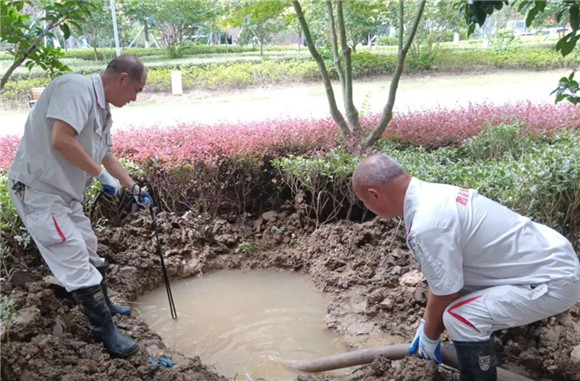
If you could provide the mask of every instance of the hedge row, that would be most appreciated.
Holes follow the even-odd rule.
[[[211,126],[183,125],[170,129],[135,130],[118,132],[114,138],[116,155],[127,159],[126,165],[135,175],[140,175],[153,191],[157,205],[164,209],[182,213],[188,211],[212,215],[236,213],[240,216],[277,207],[295,197],[318,222],[353,216],[350,212],[361,209],[350,191],[350,176],[360,158],[338,148],[337,129],[331,120],[286,120],[255,123]],[[522,104],[509,107],[493,106],[472,106],[463,110],[449,110],[445,113],[414,113],[397,117],[392,127],[399,132],[382,141],[378,149],[396,158],[411,174],[428,181],[442,182],[480,189],[481,193],[533,218],[572,234],[580,229],[580,156],[579,109],[569,105],[538,106]],[[0,200],[3,206],[0,227],[13,235],[18,229],[13,209],[8,207],[5,178],[0,178]],[[6,169],[13,159],[19,141],[18,137],[2,137],[0,141],[0,168]],[[452,126],[456,128],[456,140],[438,138]],[[510,119],[517,109],[524,110],[514,119]],[[96,188],[91,188],[89,199],[96,196]],[[426,136],[431,136],[431,144],[423,144]],[[450,125],[441,124],[442,120],[450,120]]]
[[[547,224],[571,236],[580,231],[580,168],[580,132],[572,130],[562,131],[550,137],[525,134],[523,126],[507,124],[491,127],[476,137],[468,139],[460,147],[449,147],[428,151],[421,147],[411,147],[385,140],[378,151],[385,153],[396,159],[410,174],[423,180],[457,185],[462,187],[479,189],[480,193],[540,222]],[[307,200],[311,215],[322,222],[349,215],[357,202],[350,188],[350,178],[361,158],[337,149],[322,157],[289,157],[276,159],[274,164],[292,190],[293,194]]]
[[[309,58],[292,59],[280,51],[280,55],[265,59],[249,56],[218,56],[193,63],[191,58],[177,60],[155,61],[149,63],[149,79],[145,91],[169,92],[171,88],[171,71],[177,69],[182,70],[184,89],[202,88],[207,89],[230,89],[279,83],[315,81],[320,78],[315,62]],[[433,71],[442,72],[480,72],[484,70],[507,69],[550,69],[576,66],[580,60],[580,51],[563,58],[552,49],[523,47],[507,51],[462,49],[458,50],[441,49],[433,59],[423,56],[415,57],[411,55],[407,58],[407,72]],[[361,51],[353,56],[353,75],[358,78],[367,76],[392,74],[396,66],[397,58],[395,54],[377,54]],[[41,83],[47,83],[47,80],[29,79],[24,77],[16,81],[9,81],[1,93],[4,101],[24,103],[29,89]],[[79,60],[73,66],[84,67],[77,71],[87,75],[101,71],[104,64],[86,64]],[[337,77],[332,61],[328,60],[327,67],[333,79]]]

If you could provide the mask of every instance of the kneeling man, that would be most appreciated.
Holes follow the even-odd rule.
[[[418,261],[429,285],[427,307],[408,353],[418,352],[423,358],[442,362],[439,336],[445,327],[456,346],[461,377],[465,381],[497,380],[496,359],[491,336],[494,331],[528,324],[565,311],[580,300],[580,266],[578,257],[569,241],[553,229],[533,221],[479,194],[477,190],[442,184],[429,183],[410,176],[397,162],[385,155],[378,154],[366,158],[356,169],[352,180],[355,193],[368,209],[383,218],[404,217],[408,246]]]

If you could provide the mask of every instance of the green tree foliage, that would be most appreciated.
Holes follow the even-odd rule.
[[[344,3],[345,25],[347,35],[354,52],[356,51],[356,45],[364,40],[369,41],[372,36],[376,34],[379,26],[386,24],[389,16],[388,2],[383,0],[368,0],[366,1],[349,1]]]
[[[148,46],[149,43],[150,29],[157,27],[158,22],[156,16],[159,11],[162,4],[156,0],[124,0],[120,2],[124,13],[131,21],[136,22],[142,26],[145,40]]]
[[[290,6],[290,2],[283,0],[278,1],[266,0],[244,0],[232,4],[230,16],[230,22],[232,26],[240,26],[250,33],[249,38],[257,40],[260,47],[260,54],[263,55],[263,45],[269,41],[276,33],[288,27],[288,25],[282,15]]]
[[[0,90],[2,89],[15,69],[23,64],[30,70],[37,65],[49,72],[52,77],[70,69],[60,61],[64,54],[61,49],[50,46],[43,46],[42,42],[45,37],[54,37],[58,31],[62,32],[65,41],[70,35],[70,25],[77,26],[80,21],[89,16],[95,7],[92,1],[84,0],[77,0],[63,1],[43,0],[36,3],[31,0],[0,0],[0,41],[14,46],[10,51],[14,58],[13,63],[3,75],[0,81]],[[31,13],[39,13],[39,17],[32,17]],[[38,8],[33,7],[38,3]]]
[[[162,34],[161,39],[171,57],[179,57],[183,54],[182,50],[187,40],[193,38],[202,23],[212,19],[216,16],[212,13],[213,8],[210,2],[203,0],[167,0],[159,7],[155,17]]]
[[[526,26],[530,27],[539,14],[550,13],[554,17],[558,23],[567,18],[571,31],[560,38],[556,45],[556,50],[560,52],[563,56],[570,54],[574,49],[580,37],[578,33],[580,26],[580,0],[565,0],[551,4],[543,0],[517,0],[511,1],[505,0],[481,1],[477,1],[459,2],[458,6],[464,14],[469,28],[469,34],[473,33],[477,25],[481,26],[485,23],[486,19],[496,11],[500,10],[506,5],[515,6],[521,13],[526,15]],[[580,102],[580,96],[577,95],[579,87],[578,83],[574,78],[574,72],[570,76],[561,78],[558,87],[551,93],[556,94],[556,103],[566,99],[575,105]]]
[[[78,25],[73,28],[78,34],[86,36],[93,48],[95,60],[99,60],[97,49],[102,42],[109,40],[109,38],[113,29],[113,25],[111,12],[106,7],[108,1],[104,0],[92,0],[95,7],[93,11],[88,15],[79,21]]]
[[[453,2],[447,1],[428,1],[425,5],[424,14],[418,25],[417,32],[411,46],[410,55],[415,58],[415,62],[420,64],[420,69],[430,69],[441,42],[445,41],[449,33],[457,32],[462,28],[460,24],[462,20],[461,16],[453,7]],[[412,14],[417,10],[420,3],[418,0],[409,0],[404,2],[406,11]],[[411,28],[411,20],[407,19],[405,29]],[[393,12],[398,18],[398,13],[395,6]]]

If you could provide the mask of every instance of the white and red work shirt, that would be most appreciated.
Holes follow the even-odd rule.
[[[96,75],[91,78],[76,74],[68,74],[57,78],[48,85],[29,114],[22,139],[7,177],[40,191],[59,195],[70,201],[74,200],[83,201],[86,188],[92,181],[92,176],[72,164],[52,147],[52,133],[55,119],[64,121],[77,131],[77,140],[90,157],[100,165],[104,157],[112,155],[112,145],[110,131],[112,122],[109,107],[105,100],[103,84],[100,75]]]
[[[549,227],[537,223],[479,194],[477,190],[460,188],[455,186],[431,183],[412,178],[405,196],[404,205],[404,218],[407,231],[407,244],[418,261],[434,295],[446,295],[458,292],[464,288],[483,288],[501,285],[535,285],[559,279],[580,277],[580,266],[578,257],[567,239]]]

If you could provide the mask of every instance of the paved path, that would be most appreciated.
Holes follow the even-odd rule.
[[[113,109],[114,129],[143,128],[159,125],[173,125],[179,122],[195,122],[205,124],[227,122],[261,120],[294,117],[310,117],[319,118],[329,116],[329,109],[322,83],[302,84],[216,93],[197,91],[181,96],[142,94],[137,102],[120,109]],[[438,107],[455,107],[480,102],[501,103],[529,100],[535,102],[553,102],[550,92],[556,87],[559,78],[568,74],[569,70],[536,72],[524,71],[469,75],[416,76],[412,78],[403,78],[400,84],[395,105],[395,112]],[[365,112],[380,112],[386,103],[390,77],[355,82],[355,103],[360,110],[365,98],[367,104]],[[21,135],[27,115],[25,111],[0,111],[0,136],[10,134]],[[335,86],[337,100],[341,105],[339,86]]]

